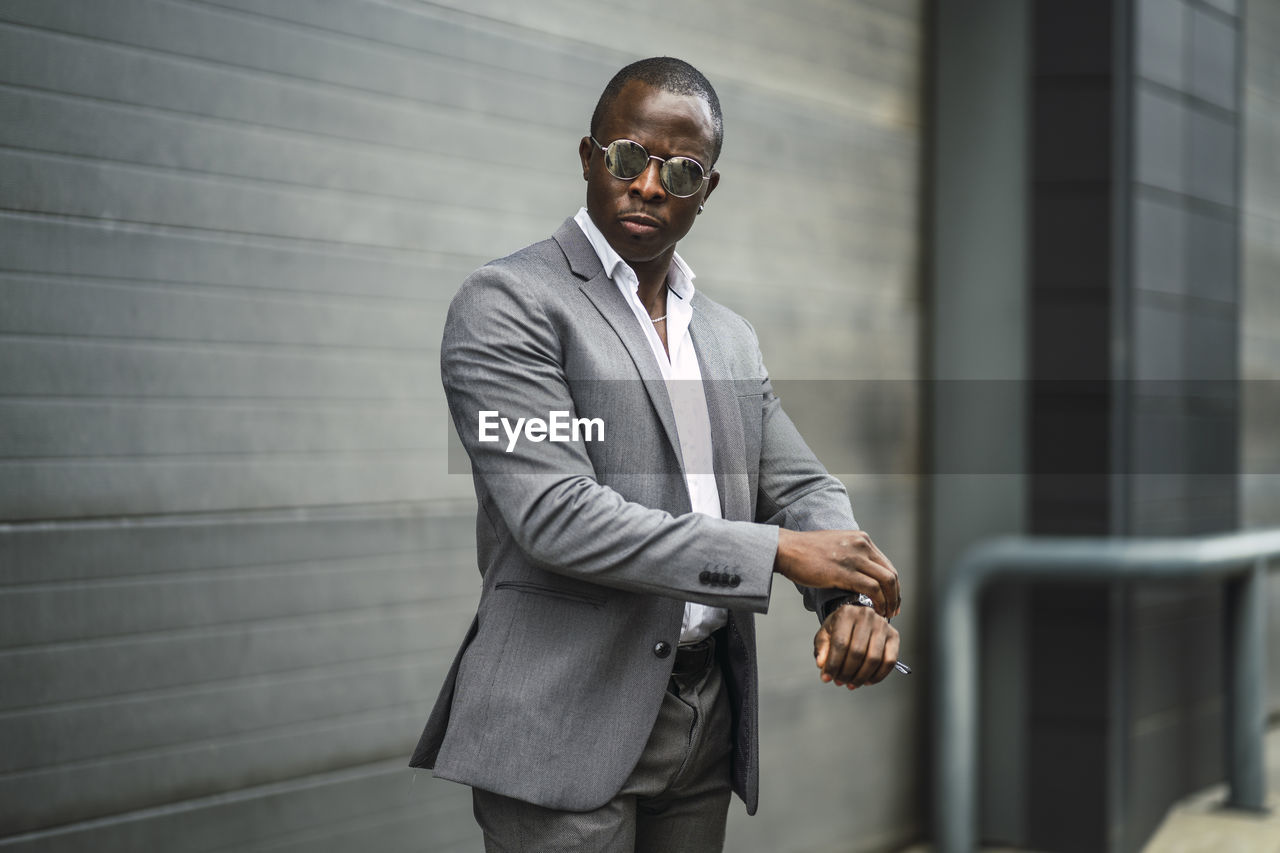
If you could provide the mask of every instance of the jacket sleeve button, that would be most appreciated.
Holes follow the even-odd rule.
[[[734,574],[730,577],[729,584],[730,586],[735,588],[739,586],[741,582],[741,578],[738,574]]]
[[[671,648],[670,644],[664,641],[659,641],[654,645],[653,650],[654,655],[659,658],[665,658],[669,656],[671,652]]]
[[[701,583],[706,584],[710,584],[710,580],[711,572],[704,570],[699,575],[699,579]]]

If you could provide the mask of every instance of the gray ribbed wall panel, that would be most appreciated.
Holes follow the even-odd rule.
[[[1236,3],[1198,0],[1110,0],[1098,3],[1037,3],[1038,85],[1035,316],[1042,332],[1032,343],[1042,376],[1097,380],[1092,396],[1047,387],[1034,444],[1043,463],[1064,455],[1098,475],[1067,484],[1044,476],[1033,510],[1039,532],[1126,535],[1190,535],[1235,529],[1240,523],[1240,235],[1241,227],[1240,94],[1244,28]],[[1174,801],[1223,777],[1223,603],[1219,588],[1134,586],[1127,588],[1039,592],[1033,639],[1031,846],[1057,850],[1138,850]],[[1061,796],[1087,790],[1070,812],[1060,809]]]
[[[1244,0],[1243,118],[1242,297],[1241,360],[1243,428],[1241,456],[1242,521],[1249,526],[1264,527],[1280,524],[1280,414],[1280,154],[1280,5],[1266,0]],[[1270,604],[1271,626],[1269,649],[1280,649],[1280,581],[1272,575]],[[1280,716],[1280,653],[1269,656],[1270,712]]]
[[[27,851],[477,850],[467,790],[404,767],[476,599],[470,479],[445,473],[447,430],[436,357],[444,306],[471,268],[546,235],[583,200],[575,149],[602,83],[625,61],[654,52],[685,56],[716,82],[726,111],[724,181],[683,251],[708,292],[755,321],[775,377],[913,381],[918,375],[920,1],[651,4],[641,14],[584,0],[545,4],[355,0],[0,0],[0,691],[0,848]],[[905,679],[853,695],[820,686],[811,667],[812,618],[785,588],[762,625],[763,800],[758,818],[731,811],[730,848],[749,851],[887,848],[920,832],[918,684]],[[908,428],[872,437],[858,455],[897,461],[849,481],[859,519],[895,559],[916,601],[917,407],[909,392],[892,420]],[[904,614],[905,657],[919,659],[913,614]]]

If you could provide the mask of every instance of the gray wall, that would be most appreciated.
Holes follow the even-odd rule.
[[[931,449],[928,514],[931,578],[940,578],[968,547],[987,537],[1025,532],[1027,495],[1025,422],[1027,363],[1027,129],[1030,5],[1022,0],[947,0],[934,6],[931,222],[928,308],[931,390],[927,423]],[[983,610],[981,771],[980,789],[982,838],[1007,841],[1025,838],[1026,734],[1025,591],[1006,586],[987,595]]]
[[[1243,12],[1245,18],[1242,108],[1243,120],[1242,290],[1241,375],[1245,380],[1242,397],[1243,415],[1241,498],[1242,524],[1257,527],[1280,525],[1280,386],[1280,3],[1264,0],[1245,0]],[[1271,581],[1269,663],[1270,711],[1280,718],[1280,645],[1280,581],[1274,573]]]
[[[937,379],[927,420],[933,454],[929,524],[933,570],[942,571],[963,545],[984,534],[1028,528],[1037,533],[1179,535],[1280,523],[1277,336],[1277,102],[1280,8],[1271,0],[1103,0],[1025,3],[959,0],[936,7],[930,319],[931,375]],[[1219,590],[1209,589],[1035,589],[1029,620],[1018,588],[999,589],[984,609],[983,832],[985,838],[1052,850],[1138,850],[1172,801],[1221,778],[1222,616]],[[968,383],[989,393],[967,398],[947,388],[955,377],[1033,379],[1027,393],[997,393],[995,381]],[[963,464],[975,456],[1005,475],[979,477]],[[1019,477],[1024,446],[1030,478]]]
[[[582,201],[575,149],[599,90],[614,69],[634,57],[666,51],[697,63],[720,88],[727,128],[722,185],[684,250],[705,290],[755,321],[775,377],[913,380],[919,373],[917,290],[921,20],[918,0],[774,3],[651,3],[642,15],[585,0],[556,3],[254,0],[0,0],[0,563],[0,848],[19,850],[476,850],[466,790],[403,767],[476,599],[470,480],[447,472],[436,351],[444,305],[470,268],[547,234]],[[920,831],[918,682],[902,679],[851,695],[817,684],[810,657],[813,620],[784,588],[762,627],[763,805],[755,820],[733,808],[729,846],[745,851],[884,850]],[[876,402],[897,429],[871,433],[855,454],[891,461],[849,480],[858,517],[894,558],[916,600],[917,402],[909,393]],[[903,619],[907,660],[919,650],[914,612]]]
[[[1234,0],[1144,0],[1136,4],[1133,104],[1130,289],[1127,324],[1131,343],[1127,376],[1136,381],[1129,403],[1126,453],[1134,475],[1124,496],[1128,532],[1139,535],[1197,534],[1231,530],[1239,527],[1240,334],[1243,312],[1240,293],[1241,121],[1242,7]],[[1124,674],[1125,845],[1134,850],[1148,839],[1174,800],[1223,779],[1224,679],[1187,679],[1187,672],[1223,673],[1224,614],[1219,590],[1195,588],[1188,590],[1136,589],[1130,598],[1122,642],[1129,664]],[[1163,454],[1177,461],[1175,467],[1145,474]]]
[[[1035,378],[1085,382],[1037,387],[1033,419],[1033,531],[1044,533],[1183,535],[1230,530],[1238,526],[1239,160],[1240,21],[1235,3],[1198,0],[1112,0],[1088,3],[1048,2],[1036,4],[1033,356]],[[1032,632],[1030,819],[1032,846],[1079,851],[1140,849],[1173,802],[1222,778],[1223,608],[1218,588],[1037,589]],[[1062,809],[1063,797],[1079,797],[1076,809]]]

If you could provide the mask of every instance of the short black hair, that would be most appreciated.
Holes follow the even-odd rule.
[[[639,81],[664,91],[681,95],[691,95],[701,98],[709,107],[713,121],[714,135],[712,165],[718,160],[723,142],[723,122],[721,108],[716,92],[707,78],[692,65],[680,59],[665,56],[643,59],[632,63],[619,70],[608,83],[600,96],[592,116],[590,126],[591,135],[597,138],[598,128],[613,105],[623,88],[631,81]]]

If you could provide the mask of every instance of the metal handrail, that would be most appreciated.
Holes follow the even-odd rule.
[[[978,608],[983,590],[996,579],[1090,581],[1231,580],[1227,654],[1230,661],[1228,778],[1231,790],[1229,807],[1257,811],[1265,809],[1266,783],[1264,763],[1267,600],[1265,585],[1268,560],[1280,555],[1280,529],[1178,539],[998,538],[968,550],[942,580],[937,616],[933,670],[936,676],[934,697],[938,767],[935,806],[937,849],[942,853],[973,851],[976,837],[979,642]]]

